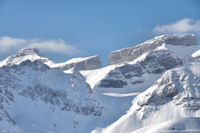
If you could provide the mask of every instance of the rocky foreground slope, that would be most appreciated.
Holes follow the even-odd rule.
[[[97,56],[93,56],[84,58],[75,58],[63,63],[55,63],[47,58],[42,56],[38,50],[34,48],[23,49],[11,56],[0,62],[0,132],[13,133],[86,133],[92,132],[97,133],[116,133],[149,132],[156,133],[162,130],[175,130],[180,128],[180,131],[193,130],[199,131],[199,126],[189,126],[185,121],[190,121],[197,125],[199,124],[200,110],[200,54],[195,35],[167,35],[159,36],[133,47],[111,52],[110,57],[110,65],[101,68],[101,62]],[[160,121],[164,123],[159,125]],[[155,127],[159,127],[156,131]]]

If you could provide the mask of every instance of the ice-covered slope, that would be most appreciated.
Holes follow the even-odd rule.
[[[123,116],[118,120],[106,128],[95,132],[110,133],[125,133],[123,132],[129,133],[139,128],[165,121],[176,118],[189,117],[200,117],[200,68],[200,63],[198,62],[187,64],[187,65],[183,67],[170,70],[164,73],[159,80],[156,81],[154,85],[139,95],[133,100],[133,104],[129,111]]]
[[[160,132],[169,133],[199,133],[200,131],[200,117],[185,117],[187,118],[175,119],[161,123],[150,126],[137,130],[131,133],[162,133]]]

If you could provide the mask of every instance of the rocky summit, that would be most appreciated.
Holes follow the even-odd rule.
[[[143,54],[143,53],[151,51],[165,44],[175,45],[176,46],[190,46],[197,45],[197,41],[196,36],[192,34],[191,35],[187,34],[189,35],[164,35],[156,37],[143,43],[130,48],[126,48],[119,50],[111,52],[109,56],[109,64],[113,64],[122,63],[124,62],[133,60],[137,58]]]

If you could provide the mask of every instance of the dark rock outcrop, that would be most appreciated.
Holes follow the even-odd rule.
[[[180,66],[184,63],[184,60],[174,56],[174,54],[169,51],[165,50],[161,50],[157,51],[153,51],[148,53],[144,59],[135,63],[128,63],[128,62],[121,65],[117,66],[114,70],[110,71],[104,79],[100,81],[99,86],[99,87],[108,88],[122,88],[128,85],[129,84],[135,85],[136,84],[143,83],[143,79],[142,76],[144,73],[149,74],[159,74],[166,71],[167,70]]]

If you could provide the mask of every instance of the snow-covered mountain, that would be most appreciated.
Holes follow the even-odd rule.
[[[123,116],[118,120],[111,125],[101,131],[103,133],[130,133],[135,130],[149,125],[153,125],[176,118],[177,119],[185,117],[200,117],[200,77],[200,62],[194,62],[181,67],[169,70],[162,75],[155,83],[155,84],[145,91],[139,95],[133,100],[132,105],[129,111]]]
[[[101,94],[102,92],[107,95],[113,96],[114,91],[116,97],[116,92],[121,94],[126,93],[127,95],[134,92],[138,93],[142,92],[153,85],[155,81],[159,79],[159,78],[164,72],[168,70],[170,71],[177,68],[185,67],[186,70],[188,64],[194,65],[194,61],[196,65],[194,67],[198,70],[199,66],[197,65],[199,61],[197,54],[200,48],[198,45],[190,45],[186,45],[182,46],[182,45],[167,44],[163,43],[163,44],[156,48],[143,53],[137,58],[132,61],[126,61],[122,63],[109,66],[105,68],[99,69],[92,72],[97,72],[97,74],[91,74],[91,78],[89,72],[80,72],[86,77],[88,84],[94,83],[92,80],[93,75],[100,75],[99,79],[94,79],[96,82],[96,86],[92,84],[95,90],[100,90]],[[123,116],[118,120],[106,128],[101,130],[95,130],[95,132],[112,133],[118,133],[118,132],[122,133],[127,132],[125,133],[131,132],[139,128],[159,122],[165,121],[174,118],[178,114],[174,114],[170,116],[164,114],[169,112],[165,111],[171,108],[170,106],[164,107],[165,112],[162,115],[157,106],[153,108],[158,109],[159,116],[152,117],[157,113],[153,110],[151,114],[147,115],[150,110],[152,110],[151,106],[149,109],[145,107],[146,112],[143,112],[144,116],[141,116],[141,113],[134,114],[133,116],[128,113]],[[124,83],[125,84],[117,88],[115,83],[113,83],[115,86],[109,86],[105,87],[100,85],[106,80],[117,80],[115,81],[122,80]],[[157,38],[160,40],[163,36],[160,37],[156,37],[153,39],[146,42],[155,42]],[[144,95],[146,96],[138,98],[140,96],[132,99],[138,99],[143,100],[148,96]],[[163,98],[159,99],[155,99],[152,104],[157,104],[154,102],[159,102]],[[123,74],[122,68],[120,71],[120,67],[124,68],[127,75]],[[130,110],[137,110],[133,104]],[[132,47],[138,49],[140,45],[143,47],[143,43],[138,46]],[[141,67],[137,67],[134,69],[127,69],[132,68],[137,65]],[[196,116],[200,117],[198,113],[190,116]],[[103,76],[101,75],[103,72],[107,72]],[[179,115],[181,116],[177,118],[184,117],[184,115]],[[164,85],[167,85],[168,80]],[[200,93],[197,90],[196,94]],[[163,120],[158,120],[163,117]],[[150,44],[154,46],[154,43]],[[131,82],[136,84],[130,84]],[[128,75],[128,78],[125,77]],[[171,89],[174,90],[175,88]],[[168,88],[168,86],[165,87]]]
[[[89,116],[96,117],[100,116],[103,112],[103,106],[94,98],[93,93],[89,85],[85,81],[84,77],[75,69],[71,69],[66,73],[63,72],[55,68],[51,68],[47,65],[45,63],[50,61],[44,57],[40,57],[38,51],[35,49],[25,49],[12,56],[11,56],[4,60],[0,69],[0,86],[1,90],[0,95],[1,102],[0,103],[1,111],[0,115],[1,119],[0,124],[0,131],[9,132],[32,133],[39,132],[75,132],[75,127],[83,126],[84,128],[84,123],[80,124],[76,117],[80,115],[80,117],[85,117]]]
[[[89,83],[92,88],[97,88],[103,90],[105,87],[107,91],[108,90],[114,88],[117,90],[117,88],[123,88],[124,91],[127,87],[129,91],[134,91],[140,89],[140,91],[144,91],[144,90],[155,82],[161,74],[167,70],[184,65],[187,62],[194,59],[194,53],[200,49],[200,46],[197,45],[196,38],[194,35],[168,35],[163,36],[159,36],[147,41],[132,48],[127,48],[125,49],[134,53],[130,55],[126,55],[126,57],[132,59],[131,61],[122,61],[122,63],[111,65],[95,70],[80,71],[86,77],[86,81]],[[124,51],[124,49],[118,50],[118,53]],[[141,56],[135,56],[135,52]],[[182,44],[177,43],[182,41],[181,39],[183,39]],[[168,41],[172,39],[176,42],[170,41]],[[187,40],[192,40],[191,43]],[[149,81],[149,77],[152,79]],[[111,52],[111,56],[112,54],[114,52]],[[144,83],[141,87],[140,85]],[[171,43],[173,44],[166,44]]]
[[[200,47],[197,43],[196,37],[193,35],[165,35],[159,36],[131,48],[127,48],[111,52],[109,56],[109,66],[102,67],[98,56],[93,56],[81,58],[74,58],[62,63],[56,63],[45,57],[35,48],[27,48],[22,50],[0,62],[0,132],[13,133],[88,133],[130,133],[134,132],[139,133],[156,133],[164,130],[169,133],[174,132],[171,130],[190,131],[195,131],[199,132],[200,102],[200,53]],[[187,121],[192,122],[193,125],[188,124]]]

